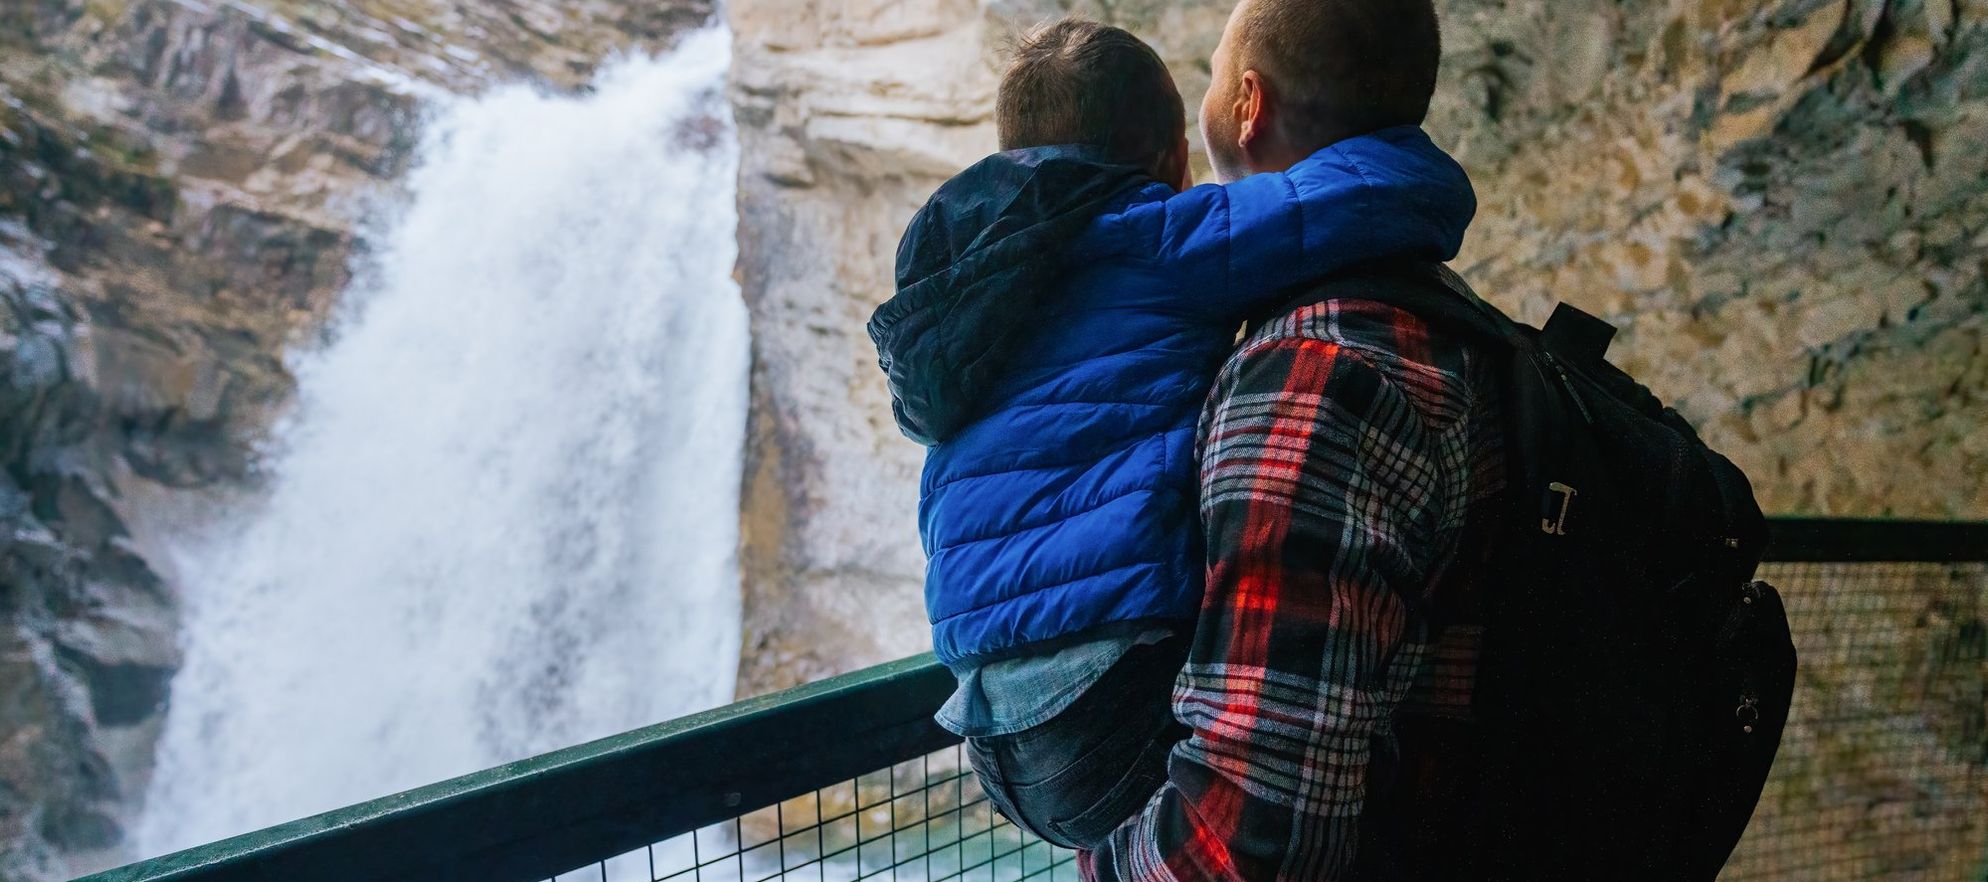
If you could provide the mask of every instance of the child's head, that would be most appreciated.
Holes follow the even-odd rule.
[[[998,89],[996,115],[1001,150],[1064,144],[1083,144],[1102,148],[1112,160],[1149,169],[1161,181],[1183,187],[1188,183],[1184,106],[1167,67],[1150,47],[1124,29],[1073,17],[1038,26],[1022,37]]]

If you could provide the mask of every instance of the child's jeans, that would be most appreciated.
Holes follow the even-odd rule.
[[[1171,692],[1185,658],[1185,639],[1170,639],[1156,645],[1135,645],[1066,710],[1038,726],[1008,735],[967,738],[967,755],[991,801],[1015,824],[1056,845],[1082,849],[1093,846],[1146,804],[1165,780],[1169,751],[1188,731],[1172,717]]]

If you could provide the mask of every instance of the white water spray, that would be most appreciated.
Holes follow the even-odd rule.
[[[552,97],[518,86],[448,106],[431,125],[409,182],[413,200],[376,240],[377,272],[356,290],[334,343],[298,358],[299,407],[278,433],[268,497],[235,523],[173,554],[186,595],[186,662],[177,679],[137,845],[154,855],[680,715],[728,700],[738,660],[739,604],[734,560],[747,366],[746,317],[734,282],[736,145],[723,90],[730,36],[716,29],[692,35],[669,57],[610,65],[587,97]]]

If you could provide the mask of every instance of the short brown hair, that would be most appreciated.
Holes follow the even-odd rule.
[[[1296,112],[1285,115],[1288,123],[1321,130],[1294,133],[1336,138],[1394,126],[1419,124],[1425,120],[1436,84],[1441,53],[1440,33],[1432,0],[1245,0],[1248,4],[1237,24],[1238,69],[1255,68],[1284,93],[1279,97]]]
[[[1064,144],[1082,144],[1103,148],[1112,160],[1144,166],[1152,164],[1178,145],[1186,124],[1181,97],[1166,66],[1152,48],[1124,29],[1070,16],[1032,29],[1019,39],[997,93],[996,120],[1001,150]]]

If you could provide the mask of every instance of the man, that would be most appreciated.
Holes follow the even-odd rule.
[[[1201,511],[1209,562],[1205,602],[1175,698],[1175,714],[1192,732],[1172,753],[1168,780],[1142,811],[1081,859],[1088,877],[1128,880],[1468,879],[1471,764],[1465,749],[1477,629],[1471,626],[1489,508],[1503,488],[1496,394],[1486,357],[1405,312],[1350,295],[1288,308],[1254,327],[1218,377],[1200,424]],[[1423,121],[1434,86],[1440,49],[1430,0],[1241,0],[1215,53],[1200,121],[1214,169],[1225,180],[1281,169],[1348,137]]]

